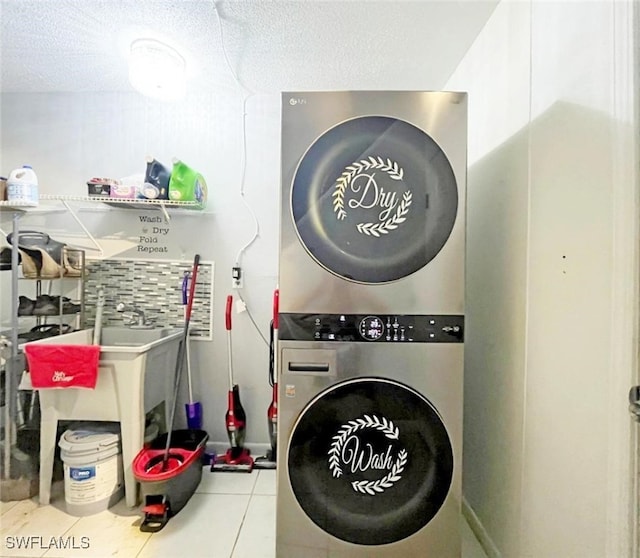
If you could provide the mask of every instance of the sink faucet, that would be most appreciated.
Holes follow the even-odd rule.
[[[123,302],[120,302],[115,309],[119,312],[126,312],[132,314],[132,320],[126,325],[137,326],[146,326],[146,321],[144,311],[133,305],[128,305]]]

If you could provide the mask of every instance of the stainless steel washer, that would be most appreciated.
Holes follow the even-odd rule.
[[[460,557],[460,529],[464,307],[464,230],[466,167],[466,94],[433,92],[283,93],[282,118],[282,202],[280,272],[280,313],[277,357],[279,392],[277,516],[277,558],[430,556],[439,558]]]

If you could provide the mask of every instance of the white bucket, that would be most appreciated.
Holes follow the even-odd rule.
[[[66,509],[69,514],[76,516],[90,515],[107,509],[119,501],[124,495],[123,468],[119,434],[102,430],[86,429],[88,430],[67,430],[61,437],[59,443],[64,469],[64,486]]]

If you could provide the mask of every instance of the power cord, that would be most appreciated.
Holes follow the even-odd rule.
[[[239,289],[235,289],[238,297],[243,304],[246,312],[250,320],[254,326],[260,336],[267,347],[269,346],[269,342],[263,334],[261,330],[256,322],[253,317],[246,302],[243,297]]]
[[[247,136],[246,129],[247,111],[246,109],[248,100],[254,93],[241,82],[232,65],[229,59],[224,40],[224,32],[222,22],[216,0],[212,0],[213,9],[215,13],[218,25],[220,36],[222,52],[228,69],[238,87],[244,92],[242,106],[242,156],[240,190],[240,196],[243,203],[249,212],[253,220],[254,226],[254,234],[250,239],[239,251],[235,260],[235,268],[241,269],[241,263],[244,254],[252,244],[256,241],[260,234],[260,228],[258,219],[256,213],[246,200],[245,195],[246,172],[247,162]],[[239,289],[235,289],[238,297],[242,302],[251,322],[262,339],[265,344],[269,346],[268,342],[252,315]]]
[[[241,261],[244,253],[255,241],[259,237],[260,231],[259,222],[253,209],[246,200],[245,195],[246,167],[247,140],[246,127],[247,109],[246,108],[248,99],[255,94],[241,82],[233,67],[230,62],[225,44],[222,22],[216,1],[212,0],[213,8],[217,19],[220,36],[222,52],[228,69],[237,85],[244,93],[242,107],[243,114],[242,137],[242,162],[241,166],[242,172],[240,186],[240,195],[243,202],[252,217],[254,224],[254,233],[252,238],[241,248],[236,257],[236,267],[241,267]]]

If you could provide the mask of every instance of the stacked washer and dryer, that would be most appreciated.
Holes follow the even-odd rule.
[[[280,301],[277,360],[279,391],[276,558],[389,558],[394,557],[447,558],[460,557],[463,379],[465,210],[467,118],[467,94],[452,92],[361,92],[285,92],[282,97],[282,200],[279,283]]]

